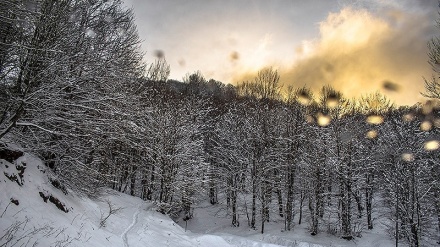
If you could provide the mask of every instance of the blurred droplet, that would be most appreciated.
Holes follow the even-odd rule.
[[[230,60],[233,61],[239,60],[239,53],[237,51],[233,51],[230,55]]]
[[[314,123],[314,118],[312,116],[308,115],[307,114],[306,119],[307,123],[311,124]]]
[[[326,103],[327,107],[332,108],[336,108],[338,106],[339,102],[338,100],[334,99],[328,99]]]
[[[311,97],[310,96],[307,92],[303,91],[301,91],[298,95],[297,99],[300,104],[305,105],[309,105],[311,101]]]
[[[432,123],[429,121],[426,120],[424,121],[420,124],[420,129],[423,131],[430,131],[432,128]]]
[[[433,123],[434,121],[434,125],[436,128],[440,128],[440,118],[438,118],[434,119]]]
[[[388,91],[396,92],[400,90],[400,86],[398,84],[388,81],[384,81],[383,84],[383,88]]]
[[[410,162],[414,161],[414,155],[412,153],[406,152],[408,153],[402,153],[401,158],[403,161]]]
[[[85,33],[87,37],[91,38],[95,38],[96,37],[96,33],[90,28],[87,28]]]
[[[330,64],[327,63],[325,66],[325,71],[329,73],[333,71],[334,70],[334,66]]]
[[[366,137],[370,139],[373,139],[377,137],[378,133],[376,130],[371,130],[366,133]]]
[[[406,122],[410,122],[414,120],[415,118],[414,114],[410,113],[406,113],[408,114],[403,115],[403,120]]]
[[[331,121],[331,117],[327,115],[321,114],[323,113],[318,113],[317,117],[317,121],[318,125],[324,127],[329,125]]]
[[[155,50],[154,52],[154,56],[155,56],[159,59],[163,58],[165,56],[163,51],[161,50]]]
[[[438,140],[429,140],[431,141],[426,141],[424,144],[424,149],[430,151],[437,150],[440,146],[440,144]]]
[[[438,107],[437,104],[439,102],[431,101],[433,100],[429,100],[423,105],[422,109],[422,113],[425,115],[427,115],[431,114],[434,109]]]
[[[184,59],[179,59],[181,60],[178,60],[179,65],[182,67],[183,67],[187,64],[186,63]]]
[[[378,125],[383,123],[384,119],[382,116],[378,115],[371,115],[367,117],[367,121],[369,124]]]
[[[332,108],[334,108],[338,106],[339,104],[340,99],[339,99],[338,95],[334,94],[330,94],[327,99],[326,102],[327,107]]]

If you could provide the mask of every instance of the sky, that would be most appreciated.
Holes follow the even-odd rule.
[[[236,84],[245,80],[252,80],[260,69],[270,66],[279,71],[281,85],[285,88],[292,86],[296,88],[306,86],[317,92],[323,85],[331,85],[348,97],[358,97],[379,91],[385,94],[396,103],[400,105],[410,105],[425,100],[419,93],[424,91],[424,77],[429,78],[433,73],[429,63],[427,43],[431,38],[440,34],[440,29],[435,26],[440,8],[437,0],[257,0],[125,0],[125,4],[134,10],[143,50],[146,54],[145,58],[148,63],[154,62],[159,50],[163,53],[171,68],[170,78],[180,80],[188,73],[199,71],[208,79],[212,78],[227,83]]]

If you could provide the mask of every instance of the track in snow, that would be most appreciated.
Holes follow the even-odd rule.
[[[121,237],[123,241],[124,247],[129,247],[127,235],[129,231],[133,228],[138,221],[138,216],[141,210],[140,206],[138,206],[137,210],[133,215],[132,223],[127,227],[121,236]]]

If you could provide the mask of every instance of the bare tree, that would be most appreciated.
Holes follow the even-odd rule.
[[[424,77],[425,85],[425,92],[421,94],[426,97],[436,99],[440,99],[440,81],[438,80],[438,76],[440,73],[440,38],[438,35],[437,37],[433,37],[429,43],[428,44],[429,52],[428,54],[429,58],[429,62],[432,67],[433,71],[436,75],[433,75],[431,79],[429,80],[425,78]],[[437,22],[437,26],[440,30],[440,19],[438,19]]]
[[[280,77],[277,70],[275,70],[271,67],[260,70],[256,76],[253,81],[245,81],[238,85],[238,93],[243,96],[249,96],[254,97],[260,99],[279,99],[280,93],[280,88],[279,81]]]

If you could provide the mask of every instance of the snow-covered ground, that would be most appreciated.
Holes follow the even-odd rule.
[[[245,247],[250,246],[272,247],[279,246],[305,246],[309,247],[332,246],[392,246],[393,243],[385,233],[379,229],[366,234],[361,238],[354,241],[347,241],[324,233],[312,237],[307,231],[305,222],[301,227],[296,226],[293,232],[283,232],[279,223],[267,223],[265,234],[261,234],[257,231],[249,229],[244,219],[241,226],[237,228],[230,227],[230,219],[219,214],[221,206],[212,206],[208,203],[197,205],[194,211],[194,218],[189,221],[186,232],[184,222],[175,223],[169,217],[155,211],[153,203],[142,201],[141,199],[109,190],[97,199],[81,197],[71,192],[66,195],[59,189],[55,188],[47,175],[49,171],[39,159],[27,153],[11,163],[0,158],[0,246],[59,246],[91,246],[95,247],[104,246],[130,247],[143,246],[176,246],[180,247],[199,246],[216,247],[241,246]],[[110,209],[109,204],[116,213],[110,215],[104,224],[102,220],[107,216]],[[67,209],[67,213],[57,208],[55,202]],[[21,166],[25,166],[22,179],[19,174]],[[47,198],[47,202],[43,201],[43,197]]]
[[[265,233],[261,234],[259,230],[253,230],[248,227],[246,217],[242,215],[240,219],[240,227],[231,227],[231,217],[227,216],[224,209],[221,205],[215,206],[210,205],[208,201],[196,206],[193,215],[193,219],[189,220],[187,226],[188,231],[203,234],[212,234],[221,236],[225,239],[230,239],[230,243],[234,244],[234,246],[243,246],[238,243],[233,243],[237,236],[243,237],[250,240],[284,246],[319,247],[333,247],[340,246],[349,247],[354,246],[371,247],[394,246],[394,242],[387,233],[383,224],[376,224],[375,229],[370,231],[366,230],[362,233],[362,237],[349,241],[337,237],[321,231],[317,236],[312,236],[308,229],[308,224],[304,219],[301,225],[296,224],[292,231],[284,231],[283,223],[283,219],[275,216],[271,222],[267,222],[265,226]],[[185,228],[185,222],[180,220],[178,224]],[[400,243],[399,246],[405,246]]]

